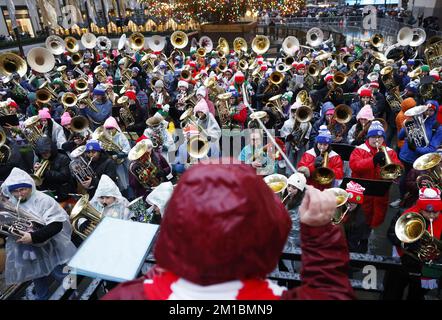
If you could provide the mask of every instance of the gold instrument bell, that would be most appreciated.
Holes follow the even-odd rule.
[[[283,175],[279,174],[272,174],[265,177],[264,178],[265,183],[266,183],[273,192],[281,196],[286,189],[288,185],[288,178]]]
[[[182,49],[186,47],[188,43],[188,38],[187,34],[181,31],[175,31],[171,36],[171,42],[172,46],[176,49]]]
[[[323,154],[323,162],[322,166],[318,168],[314,171],[312,175],[312,179],[321,185],[328,185],[332,183],[335,178],[335,174],[333,170],[329,168],[328,167],[329,155],[328,151]]]
[[[427,186],[441,188],[442,186],[442,168],[440,167],[440,163],[442,159],[442,155],[439,153],[429,153],[421,156],[414,161],[413,166],[414,169],[420,171],[425,171],[428,173],[419,176],[418,181],[426,179]]]
[[[206,138],[205,138],[200,135],[194,135],[189,139],[187,147],[187,151],[191,158],[198,159],[200,159],[206,156],[210,150],[210,146]]]
[[[0,54],[0,74],[7,77],[11,76],[12,74],[16,72],[22,77],[26,74],[27,70],[27,62],[18,55],[13,53],[2,53],[4,54]]]
[[[329,190],[333,192],[336,198],[336,210],[334,215],[332,219],[332,224],[336,225],[341,223],[344,219],[346,215],[348,212],[349,208],[346,204],[348,203],[349,194],[344,190],[340,188],[331,188],[327,190]]]
[[[73,231],[78,235],[84,240],[91,234],[98,224],[100,222],[102,214],[91,205],[89,203],[89,195],[85,193],[78,201],[73,208],[70,215],[71,223],[73,227]],[[81,218],[85,218],[90,224],[86,226],[86,230],[80,232],[78,223]]]
[[[268,37],[264,35],[256,35],[252,42],[252,50],[258,55],[262,55],[268,51],[270,47],[270,41]]]

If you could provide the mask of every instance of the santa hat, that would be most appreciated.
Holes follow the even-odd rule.
[[[233,74],[233,73],[232,69],[228,68],[229,69],[226,69],[224,73],[230,72],[229,73]]]
[[[205,87],[204,86],[200,86],[202,87],[199,87],[196,93],[196,95],[200,95],[204,97],[205,99],[207,92],[207,91]]]
[[[438,72],[434,70],[433,70],[428,74],[431,76],[435,79],[436,82],[440,81],[441,77],[440,79],[440,75],[439,72]]]
[[[349,195],[348,200],[350,202],[358,204],[362,204],[364,200],[364,196],[363,193],[365,189],[364,187],[363,187],[359,184],[353,181],[350,181],[346,186],[346,191]]]
[[[237,71],[234,76],[234,82],[238,84],[242,84],[245,80],[245,76],[244,75],[241,71]]]
[[[356,117],[356,120],[362,119],[366,119],[370,121],[374,119],[374,117],[372,109],[370,105],[365,105],[358,113]]]
[[[373,88],[379,88],[379,83],[375,81],[374,81],[370,83],[370,87]]]
[[[419,190],[419,198],[416,204],[419,209],[422,210],[434,212],[441,211],[442,209],[441,191],[436,188],[424,187]]]
[[[187,89],[189,85],[188,82],[184,81],[185,80],[180,80],[178,83],[178,87],[185,87]]]
[[[372,90],[367,88],[363,88],[365,89],[360,90],[360,93],[359,94],[361,98],[364,97],[372,97]]]
[[[115,118],[111,116],[108,118],[107,118],[103,125],[104,128],[107,129],[116,129],[121,132],[121,130]]]
[[[64,112],[62,116],[61,117],[61,124],[62,126],[70,124],[72,119],[69,113],[68,112]]]
[[[367,139],[371,137],[382,136],[386,139],[385,132],[383,125],[378,121],[372,121],[372,122],[368,130],[367,137]]]
[[[190,60],[188,63],[189,66],[195,68],[196,68],[196,62],[194,60]]]
[[[196,115],[198,111],[202,112],[207,115],[209,113],[209,109],[206,101],[204,100],[206,99],[201,99],[195,106],[193,111],[194,113],[194,115]]]
[[[38,115],[40,119],[51,119],[51,116],[48,108],[44,108],[38,111]]]
[[[8,106],[9,108],[13,108],[17,109],[18,107],[18,105],[13,99],[9,98],[7,100],[8,102]]]
[[[297,63],[296,69],[297,71],[301,69],[305,69],[305,64],[303,63],[299,63],[298,65]]]
[[[333,75],[329,74],[327,74],[324,79],[326,82],[332,81],[333,79]]]
[[[330,132],[327,127],[328,126],[322,125],[321,125],[319,129],[318,135],[315,140],[316,143],[329,144],[332,142],[332,136]]]
[[[131,90],[127,90],[125,93],[125,97],[126,96],[131,100],[135,101],[137,97],[136,98],[136,94],[135,91]]]
[[[261,65],[261,69],[259,70],[263,71],[267,71],[268,70],[268,66],[264,64],[265,65]]]
[[[257,56],[256,58],[257,62],[258,65],[262,65],[264,61],[263,56],[259,55],[261,56]]]

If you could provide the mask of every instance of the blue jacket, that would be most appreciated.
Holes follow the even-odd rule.
[[[110,100],[106,100],[105,104],[95,103],[95,105],[98,110],[98,112],[94,112],[89,108],[80,109],[80,114],[89,118],[98,123],[103,124],[106,119],[112,115],[112,103]]]
[[[440,144],[442,144],[442,127],[440,126],[433,132],[433,127],[436,122],[436,118],[438,110],[437,107],[435,114],[431,117],[427,118],[424,124],[429,142],[428,146],[424,147],[419,147],[414,151],[409,148],[407,141],[405,128],[402,128],[398,134],[398,139],[402,139],[405,138],[405,142],[403,146],[400,151],[399,156],[400,160],[411,164],[419,157],[425,154],[435,152]]]

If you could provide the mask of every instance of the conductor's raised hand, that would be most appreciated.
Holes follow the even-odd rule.
[[[330,223],[333,216],[335,212],[336,206],[336,198],[334,194],[329,190],[321,191],[311,186],[306,186],[307,189],[299,210],[301,223],[314,227],[324,226]]]

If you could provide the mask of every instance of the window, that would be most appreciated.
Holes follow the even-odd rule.
[[[31,20],[29,14],[29,12],[27,8],[23,6],[16,6],[16,14],[15,14],[17,22],[17,25],[19,32],[27,33],[28,34],[32,37],[36,36],[35,35]],[[3,14],[7,27],[8,31],[11,36],[15,36],[15,34],[12,28],[12,24],[7,7],[3,6],[2,9]]]

